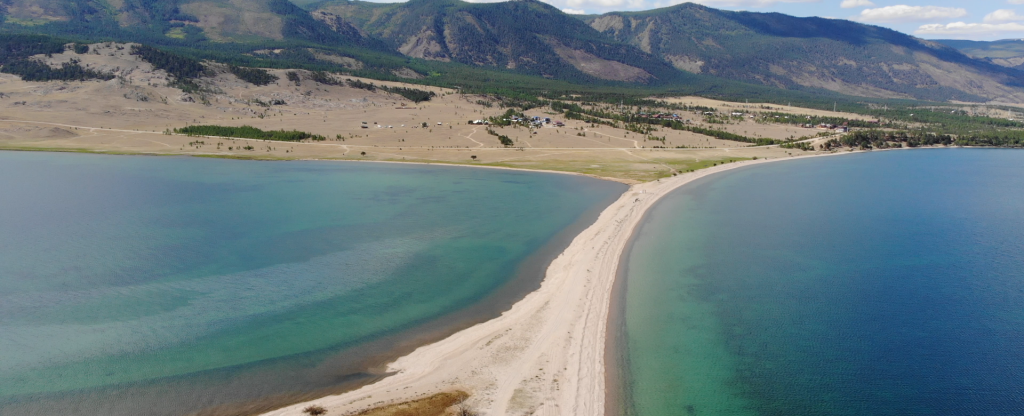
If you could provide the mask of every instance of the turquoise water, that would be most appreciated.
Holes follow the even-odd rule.
[[[564,229],[585,220],[624,191],[623,185],[583,177],[468,168],[333,162],[255,162],[196,158],[138,157],[0,151],[0,414],[157,414],[174,415],[245,402],[269,404],[365,378],[365,360],[409,344],[410,337],[434,335],[493,313],[523,289],[505,289],[536,283],[545,254]]]
[[[1024,415],[1024,152],[1017,150],[931,149],[864,154],[777,163],[741,169],[703,179],[670,195],[649,213],[628,256],[625,301],[625,409],[636,415]]]

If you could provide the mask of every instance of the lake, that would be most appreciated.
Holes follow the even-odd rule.
[[[384,376],[376,366],[421,344],[496,315],[538,285],[547,264],[571,238],[626,189],[625,185],[579,176],[445,166],[304,161],[270,162],[178,157],[115,156],[66,153],[0,152],[0,358],[0,414],[37,415],[136,415],[226,414],[264,409],[349,388]]]
[[[668,195],[653,208],[637,232],[624,269],[624,334],[620,343],[622,413],[646,416],[677,415],[1024,415],[1024,151],[985,149],[927,149],[870,153],[772,163],[733,170],[701,179]]]

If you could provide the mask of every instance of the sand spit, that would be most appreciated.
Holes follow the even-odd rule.
[[[435,343],[421,347],[390,364],[387,370],[396,374],[353,391],[275,410],[265,415],[303,415],[302,409],[312,404],[325,407],[330,415],[348,414],[383,405],[416,399],[443,391],[462,390],[469,392],[468,407],[483,415],[554,415],[599,416],[605,414],[605,340],[613,286],[621,256],[634,230],[650,207],[670,191],[700,178],[723,171],[762,163],[803,158],[787,158],[736,162],[656,181],[634,185],[601,213],[595,223],[578,235],[550,265],[540,288],[526,296],[498,318],[476,325]]]

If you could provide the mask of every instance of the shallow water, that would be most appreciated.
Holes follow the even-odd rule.
[[[636,236],[625,271],[625,360],[626,413],[645,416],[678,415],[1024,415],[1024,152],[1016,150],[930,149],[853,155],[769,164],[717,174],[674,192],[652,210]]]
[[[368,376],[348,352],[362,349],[359,358],[382,353],[422,335],[415,330],[426,325],[435,331],[479,318],[457,315],[514,283],[523,265],[565,229],[615,198],[625,186],[584,177],[469,168],[333,162],[257,162],[195,158],[137,157],[0,151],[0,358],[0,414],[181,414],[245,402],[271,401],[327,390]]]

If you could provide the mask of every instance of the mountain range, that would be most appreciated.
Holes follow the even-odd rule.
[[[570,82],[671,87],[715,79],[796,91],[830,92],[865,97],[984,102],[1024,102],[1024,53],[1003,57],[978,51],[996,51],[997,47],[945,41],[927,41],[888,29],[843,20],[793,17],[781,14],[725,11],[690,3],[642,12],[614,12],[601,15],[571,15],[538,0],[519,0],[497,3],[469,3],[456,0],[411,0],[402,4],[339,0],[295,4],[286,0],[0,0],[1,31],[61,35],[94,40],[126,40],[180,47],[228,49],[253,56],[273,45],[275,53],[312,54],[310,59],[347,68],[373,68],[374,55],[395,61],[447,64],[430,68],[469,68]],[[428,76],[404,70],[409,78]]]
[[[941,40],[935,41],[957,49],[965,54],[974,58],[988,61],[1001,66],[1024,70],[1024,39],[1005,39],[1007,40],[989,41],[947,40]]]

